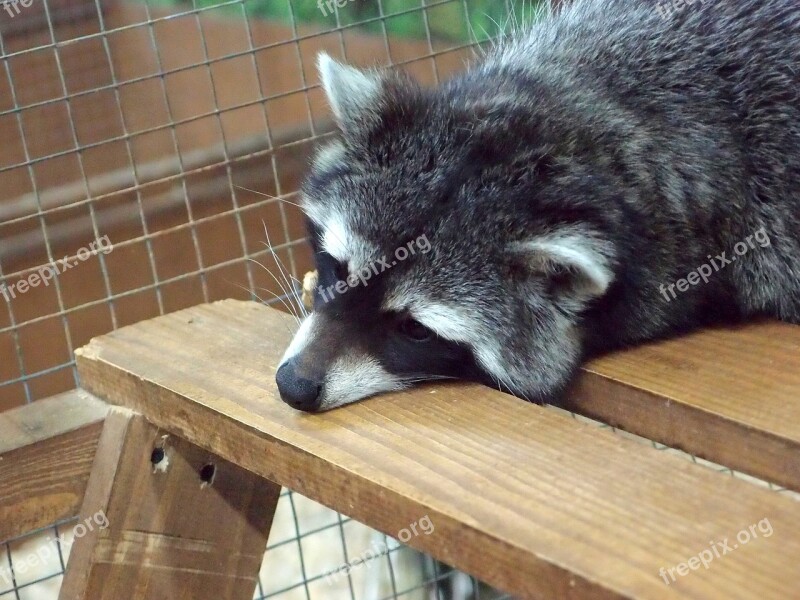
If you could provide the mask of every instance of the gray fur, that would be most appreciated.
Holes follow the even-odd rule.
[[[434,90],[425,90],[403,77],[371,75],[382,91],[355,115],[341,108],[344,145],[313,171],[304,189],[305,204],[323,229],[326,209],[343,216],[359,247],[358,269],[368,252],[377,257],[424,233],[433,250],[382,275],[381,283],[357,292],[391,297],[417,295],[461,311],[470,330],[452,341],[467,344],[487,378],[519,395],[539,402],[556,400],[585,356],[683,332],[705,324],[765,315],[800,324],[800,7],[795,0],[720,0],[690,5],[666,18],[645,0],[579,0],[494,50],[481,64]],[[700,284],[667,300],[662,290],[741,242],[760,231],[769,237],[769,246],[757,245]],[[319,306],[320,322],[350,323],[355,332],[362,317],[337,306]]]

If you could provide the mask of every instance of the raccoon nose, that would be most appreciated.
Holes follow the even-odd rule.
[[[290,360],[280,367],[276,374],[276,381],[281,398],[286,403],[298,410],[309,412],[315,411],[319,408],[318,401],[322,387],[318,382],[297,376],[294,361]]]

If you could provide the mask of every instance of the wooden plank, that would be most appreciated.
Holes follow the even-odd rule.
[[[254,594],[272,520],[280,493],[280,487],[153,426],[140,415],[121,409],[111,410],[105,425],[80,517],[80,522],[88,524],[85,535],[76,535],[60,596],[64,600],[147,600],[155,598],[182,600],[209,598],[216,600],[251,600]]]
[[[6,540],[76,515],[81,505],[103,423],[108,406],[80,389],[57,396],[39,401],[0,414],[0,540]]]
[[[414,536],[407,543],[522,598],[789,598],[795,595],[800,566],[800,503],[542,408],[480,386],[438,385],[380,397],[320,415],[299,414],[277,400],[273,374],[289,335],[290,317],[257,304],[228,301],[180,312],[108,334],[78,352],[78,365],[84,384],[99,396],[144,412],[154,423],[246,468],[394,536],[427,515],[435,527],[433,534]],[[766,518],[776,535],[762,538],[715,560],[710,568],[694,571],[667,584],[658,574],[710,548],[709,541],[724,541]]]
[[[796,490],[800,490],[800,326],[769,322],[730,328],[712,329],[599,358],[585,366],[585,373],[567,397],[567,408],[690,453]]]

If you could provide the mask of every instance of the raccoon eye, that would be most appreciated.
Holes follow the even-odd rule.
[[[417,342],[424,342],[430,340],[433,336],[433,332],[429,329],[414,319],[409,318],[400,322],[398,328],[401,333],[407,337]]]

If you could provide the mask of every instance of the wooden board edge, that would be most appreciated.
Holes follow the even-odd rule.
[[[711,413],[693,405],[675,400],[631,385],[623,381],[584,369],[565,397],[563,408],[723,466],[795,490],[800,490],[800,444],[716,413]]]
[[[81,506],[108,408],[106,404],[82,389],[68,392],[0,413],[0,531],[0,541],[11,540],[52,524],[76,516]]]
[[[0,457],[9,452],[28,446],[34,445],[103,421],[108,411],[108,406],[103,402],[82,389],[77,389],[40,400],[0,413]]]
[[[8,541],[53,524],[76,516],[82,504],[103,425],[103,421],[89,424],[75,430],[47,440],[6,453],[0,457],[0,477],[2,484],[0,491],[0,541]]]

